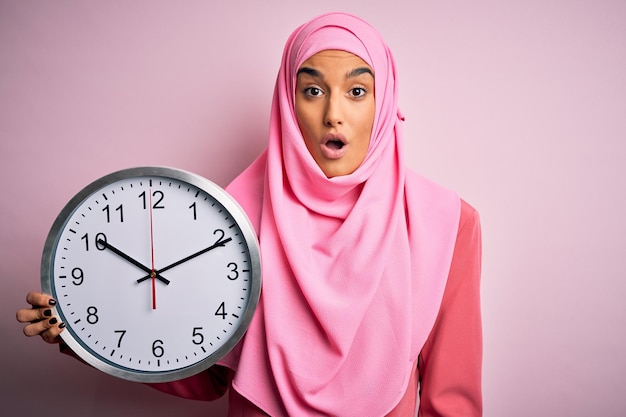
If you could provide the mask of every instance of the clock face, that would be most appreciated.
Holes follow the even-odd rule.
[[[258,247],[252,227],[242,210],[226,192],[207,180],[190,173],[170,168],[134,168],[110,174],[89,185],[71,200],[58,217],[47,239],[42,262],[42,288],[57,300],[56,313],[68,328],[60,335],[77,355],[100,370],[125,379],[144,382],[160,382],[183,378],[204,370],[221,358],[240,340],[250,321],[259,297],[261,280]]]

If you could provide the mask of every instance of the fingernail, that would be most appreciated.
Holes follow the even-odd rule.
[[[44,311],[43,314],[46,317],[50,317],[52,316],[52,312],[51,309],[48,309]]]
[[[52,318],[49,320],[49,324],[52,325],[56,324],[58,320],[56,319],[58,318]]]
[[[54,299],[50,299],[49,301],[49,305],[53,306],[57,304],[56,300]]]
[[[61,329],[66,327],[66,324],[63,322],[61,322],[58,327],[61,328]]]

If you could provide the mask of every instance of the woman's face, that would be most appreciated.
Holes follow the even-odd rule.
[[[308,149],[316,162],[328,178],[352,173],[359,167],[367,154],[375,115],[374,74],[370,66],[358,56],[348,52],[337,50],[325,50],[314,55],[302,63],[298,71],[295,96],[295,109],[298,124]]]

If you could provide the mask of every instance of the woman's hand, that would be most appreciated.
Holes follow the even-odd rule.
[[[17,320],[22,323],[28,323],[23,330],[24,334],[29,337],[40,335],[45,342],[49,343],[60,343],[59,335],[65,327],[65,323],[61,322],[57,317],[53,317],[52,306],[56,305],[56,300],[49,296],[38,292],[28,292],[26,300],[33,308],[21,309],[17,311],[16,316]]]

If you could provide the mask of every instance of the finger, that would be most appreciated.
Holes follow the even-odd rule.
[[[51,308],[33,308],[29,309],[21,309],[17,311],[16,316],[17,320],[22,323],[33,322],[51,318],[53,313]]]
[[[59,321],[55,316],[47,320],[40,320],[25,326],[23,330],[24,334],[29,337],[40,335],[44,336],[44,332],[49,334],[44,338],[50,339],[54,338],[62,331],[65,326],[65,324]]]
[[[56,305],[56,301],[51,296],[38,292],[29,292],[26,297],[26,302],[35,307],[39,307],[52,306]]]
[[[59,343],[61,339],[60,338],[60,333],[64,330],[65,324],[61,322],[54,325],[47,330],[41,333],[41,336],[44,341],[48,343]]]

